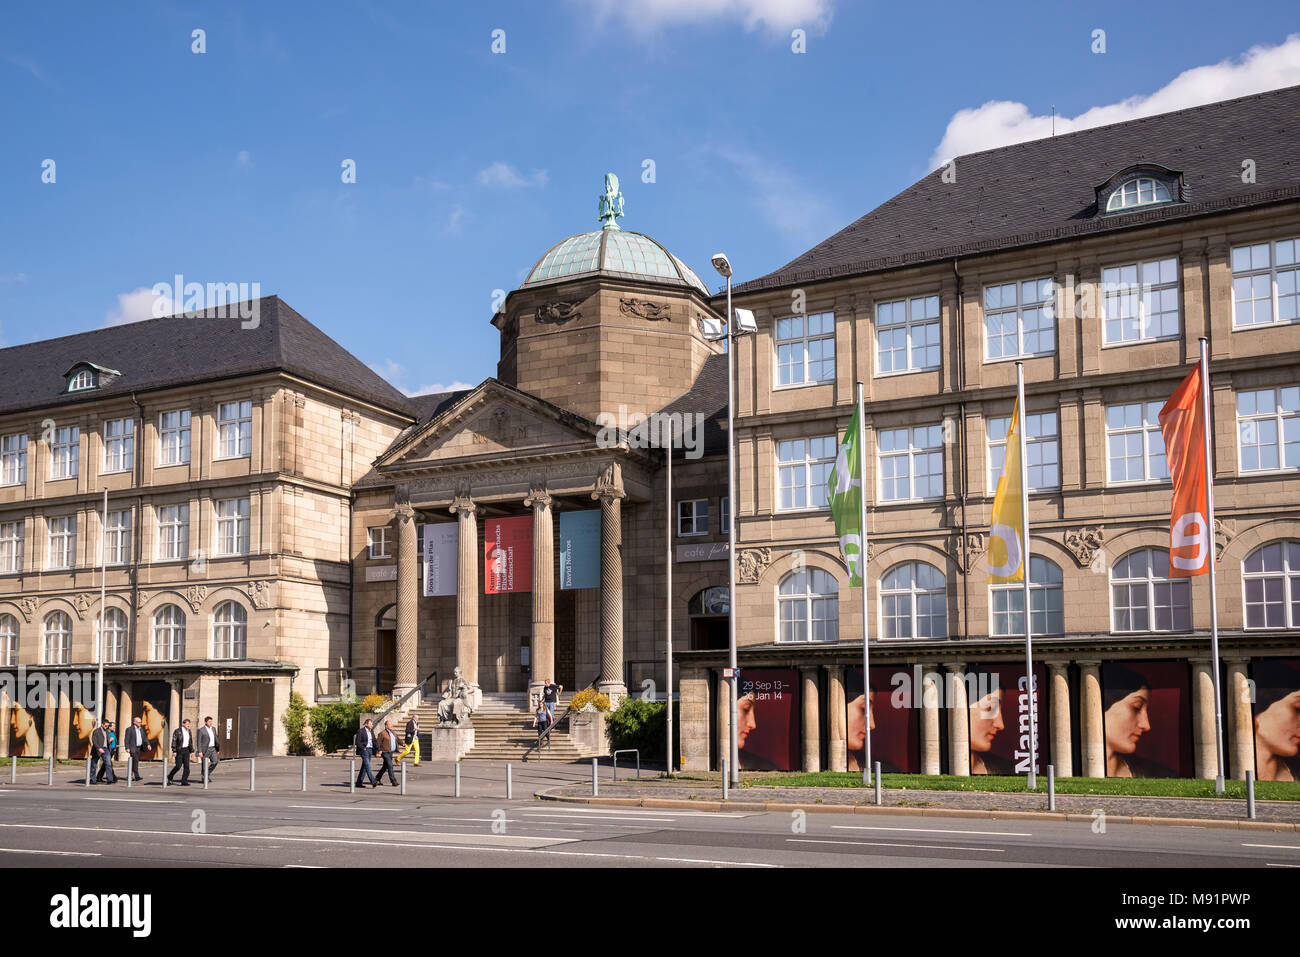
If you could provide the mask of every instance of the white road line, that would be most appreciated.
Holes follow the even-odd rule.
[[[1283,849],[1300,851],[1300,845],[1276,845],[1270,844],[1244,843],[1240,846],[1246,847],[1272,849]]]
[[[613,816],[653,814],[678,818],[685,817],[702,817],[730,819],[738,819],[753,816],[753,814],[736,812],[678,811],[654,808],[612,808],[614,809],[566,807],[561,809],[566,813],[584,815],[598,815]],[[530,811],[524,813],[543,813],[538,811]]]
[[[0,848],[0,853],[27,854],[43,854],[59,856],[96,857],[102,856],[101,854],[93,852],[81,852],[39,849]]]
[[[119,802],[142,803],[171,804],[181,804],[185,802],[180,800],[162,799],[134,798],[95,797],[85,796],[81,800],[92,801]]]
[[[337,810],[363,810],[368,812],[377,811],[411,811],[413,806],[377,806],[348,804],[350,805],[331,805],[327,806],[313,805],[288,805],[289,809],[314,809]]]
[[[995,853],[1005,853],[1005,849],[978,847],[967,847],[938,844],[928,845],[891,843],[883,842],[863,842],[810,839],[787,838],[787,842],[833,844],[866,847],[882,847],[911,848],[931,850],[971,851]]]
[[[881,826],[831,825],[835,829],[843,829],[926,833],[1005,836],[1032,836],[1031,832],[1012,832],[977,830],[966,830],[931,828],[888,827]]]
[[[1295,868],[1300,868],[1300,864],[1272,863],[1266,863],[1266,866],[1272,867]]]
[[[593,821],[589,818],[560,814],[528,813],[522,816],[532,819],[545,818],[559,819],[566,821],[590,823],[594,824],[601,823],[614,823],[605,818],[603,822]],[[617,818],[616,822],[648,822],[669,823],[679,819],[663,817],[633,817],[629,816]]]

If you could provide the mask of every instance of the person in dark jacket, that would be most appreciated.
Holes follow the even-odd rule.
[[[128,764],[128,772],[134,782],[142,780],[139,770],[140,753],[145,747],[146,740],[140,717],[135,717],[131,726],[126,731],[125,744],[129,755]]]
[[[190,766],[190,758],[194,745],[194,738],[190,731],[190,719],[184,719],[181,727],[176,729],[173,735],[171,745],[175,760],[174,766],[168,774],[168,782],[172,781],[178,770],[182,773],[180,786],[189,786]]]
[[[207,769],[207,779],[210,780],[219,761],[219,737],[211,715],[204,718],[204,726],[199,729],[197,736],[198,743],[197,750],[201,760],[206,761]]]
[[[99,779],[106,775],[106,783],[111,784],[115,783],[116,779],[112,769],[112,760],[109,745],[109,729],[111,722],[104,719],[99,727],[92,732],[90,742],[91,765],[90,770],[90,780],[91,784],[99,783]]]
[[[371,770],[371,757],[374,752],[376,744],[372,720],[368,718],[359,729],[354,740],[357,755],[361,758],[362,766],[355,783],[358,787],[364,787],[363,776],[367,778],[372,788],[379,787]]]

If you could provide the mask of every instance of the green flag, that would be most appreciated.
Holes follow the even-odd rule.
[[[860,506],[862,465],[859,445],[859,408],[855,407],[854,413],[840,445],[837,457],[828,482],[828,494],[831,511],[842,554],[850,576],[850,587],[860,587],[863,583],[863,571],[859,563],[864,535],[860,525]]]

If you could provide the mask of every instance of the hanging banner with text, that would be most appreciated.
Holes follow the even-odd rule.
[[[485,541],[484,545],[485,565],[485,593],[494,594],[531,591],[532,577],[532,560],[533,520],[531,515],[498,519],[490,519],[485,522]]]
[[[600,541],[601,522],[599,509],[563,512],[560,516],[560,589],[579,589],[600,587]]]
[[[455,595],[457,590],[458,558],[458,523],[452,522],[422,525],[424,578],[423,597],[450,596]]]

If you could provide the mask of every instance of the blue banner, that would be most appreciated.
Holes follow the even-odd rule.
[[[601,522],[599,509],[579,511],[568,511],[560,513],[560,589],[578,589],[600,587],[600,540]]]

